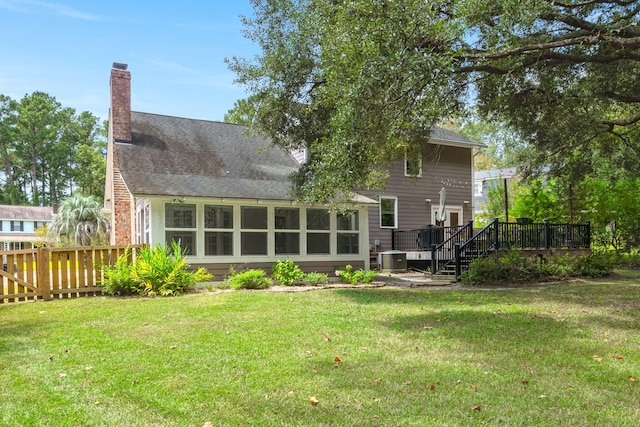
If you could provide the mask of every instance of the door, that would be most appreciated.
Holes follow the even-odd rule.
[[[439,207],[436,205],[432,207],[432,222],[437,225],[447,227],[452,226],[463,225],[463,208],[459,206],[445,206],[446,218],[444,222],[435,221],[436,215],[437,217]]]

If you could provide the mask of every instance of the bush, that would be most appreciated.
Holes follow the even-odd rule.
[[[263,270],[256,269],[252,269],[244,272],[235,272],[229,275],[229,276],[224,283],[234,290],[243,289],[263,289],[271,287],[271,281]]]
[[[129,248],[127,248],[124,253],[117,259],[116,263],[112,266],[105,267],[104,273],[105,277],[105,282],[102,287],[103,293],[109,295],[136,295],[141,293],[137,283],[132,276],[133,266],[130,262],[131,252]]]
[[[273,265],[272,270],[272,275],[273,279],[278,280],[282,285],[287,286],[292,286],[296,282],[303,278],[304,274],[302,270],[291,260],[288,259],[285,261],[278,260],[276,264]]]
[[[486,257],[477,259],[472,262],[468,271],[463,273],[460,278],[463,283],[471,286],[510,283],[522,283],[574,277],[601,277],[611,275],[616,260],[604,253],[596,253],[586,256],[577,257],[569,255],[558,257],[526,257],[517,251],[510,251],[500,258]]]
[[[352,265],[346,265],[345,269],[337,270],[336,273],[339,277],[341,282],[345,283],[356,284],[360,283],[364,284],[371,283],[377,275],[377,271],[373,270],[366,271],[361,269],[354,271]]]
[[[327,274],[315,272],[312,272],[307,274],[304,278],[305,282],[311,285],[315,285],[328,283],[329,279]]]
[[[177,295],[189,289],[196,283],[209,280],[213,277],[202,267],[195,271],[190,271],[184,252],[176,242],[172,242],[171,250],[167,247],[159,244],[152,248],[148,247],[141,248],[132,264],[129,260],[131,256],[128,249],[118,259],[115,265],[105,269],[106,284],[103,288],[104,293],[110,295],[131,295],[135,294],[152,296],[159,295],[164,296]]]

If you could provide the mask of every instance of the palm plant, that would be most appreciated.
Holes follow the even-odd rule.
[[[60,245],[88,246],[102,243],[106,240],[107,230],[109,219],[107,215],[103,210],[101,205],[97,200],[90,196],[85,196],[81,194],[74,194],[62,202],[54,219],[50,227],[49,232],[50,236]]]

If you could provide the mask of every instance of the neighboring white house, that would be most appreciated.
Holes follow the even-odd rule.
[[[49,226],[53,219],[55,210],[51,207],[23,206],[0,205],[0,250],[7,250],[30,249],[35,243],[43,239],[37,236],[36,231],[39,227]]]
[[[473,196],[475,211],[475,215],[486,211],[486,204],[488,201],[488,194],[491,188],[504,185],[505,179],[509,184],[517,175],[517,170],[514,166],[509,168],[475,171],[474,174],[474,185]]]

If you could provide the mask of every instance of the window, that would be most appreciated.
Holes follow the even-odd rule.
[[[379,207],[380,211],[380,228],[397,228],[397,197],[380,197],[380,203]]]
[[[475,183],[474,184],[474,196],[482,196],[483,192],[482,190],[483,186],[483,183],[481,182],[477,182]]]
[[[359,219],[357,211],[347,211],[345,212],[338,212],[337,217],[337,254],[359,254]]]
[[[407,151],[405,151],[405,160],[404,164],[405,168],[405,176],[420,177],[422,176],[422,159],[419,153],[414,154]]]
[[[233,256],[233,206],[204,205],[205,247],[205,255],[210,256]]]
[[[187,204],[165,204],[165,238],[166,244],[170,246],[172,241],[178,242],[181,248],[189,255],[196,255],[196,229],[197,225],[196,220],[196,206]]]
[[[267,207],[253,207],[241,206],[241,255],[267,255],[268,251],[267,244],[267,230],[268,226],[267,215]]]
[[[11,231],[15,232],[18,231],[24,231],[24,222],[22,221],[11,221]]]
[[[275,208],[274,212],[275,220],[275,251],[276,255],[283,254],[300,254],[300,213],[298,208]]]
[[[330,254],[330,212],[326,209],[307,209],[306,213],[307,221],[307,254]]]

